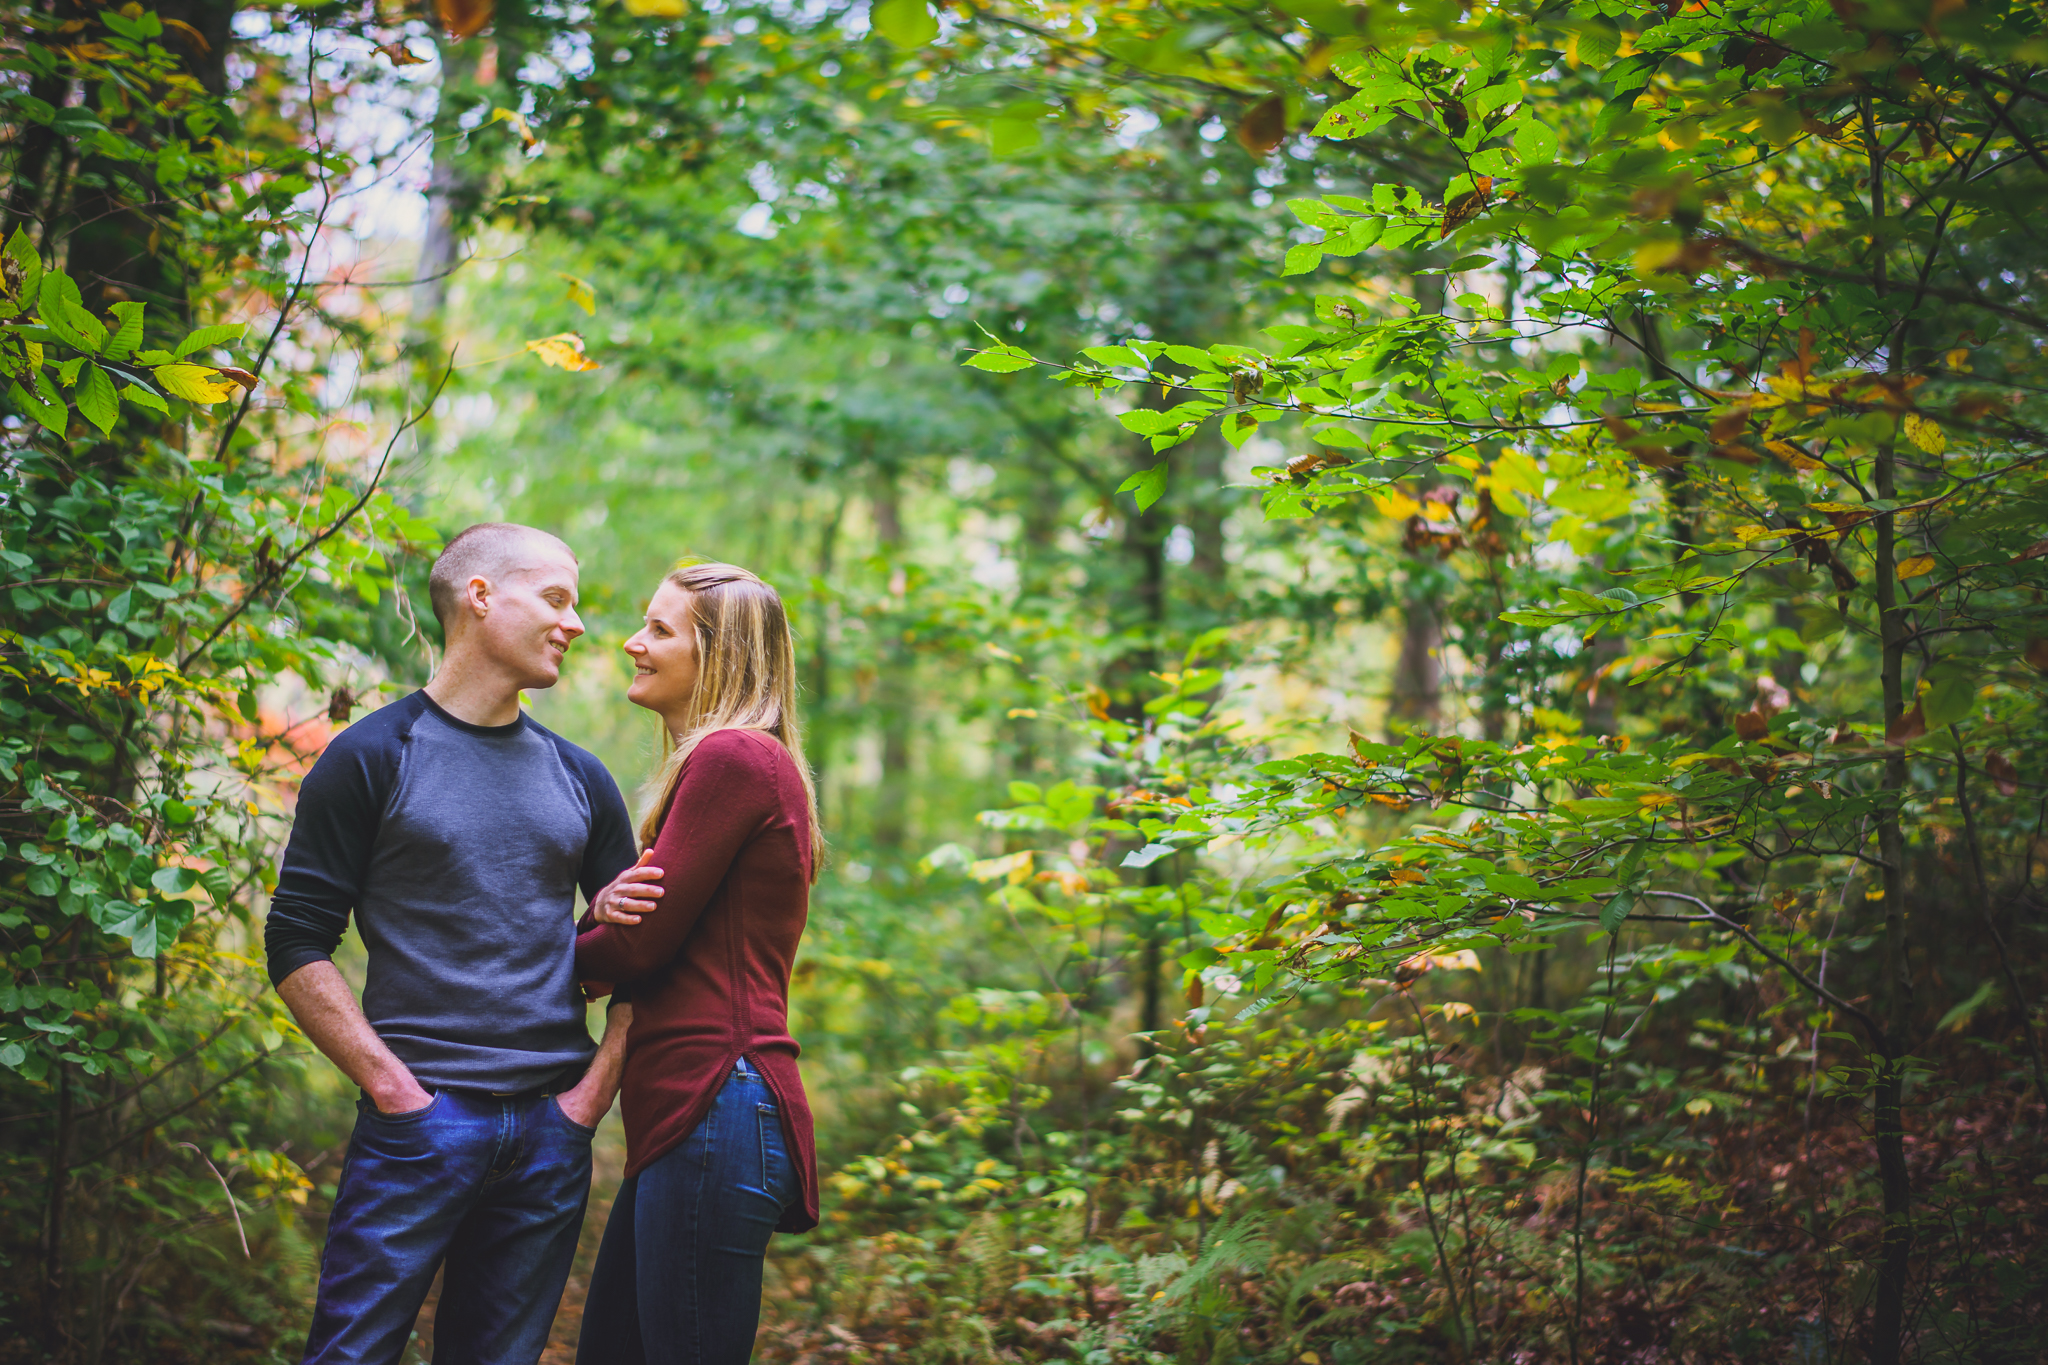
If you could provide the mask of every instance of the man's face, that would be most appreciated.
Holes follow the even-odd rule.
[[[561,662],[571,642],[585,631],[575,609],[578,592],[578,569],[573,559],[552,545],[538,545],[520,558],[523,566],[502,572],[496,581],[471,580],[471,601],[481,590],[486,612],[475,624],[476,643],[493,663],[507,671],[521,690],[551,687],[559,678]]]

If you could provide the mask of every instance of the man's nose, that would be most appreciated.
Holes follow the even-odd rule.
[[[585,628],[574,608],[570,608],[566,612],[559,626],[572,640],[585,632]]]

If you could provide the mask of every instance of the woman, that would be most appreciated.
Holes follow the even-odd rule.
[[[794,714],[795,659],[783,606],[773,589],[749,572],[729,565],[696,563],[670,572],[649,604],[644,627],[623,646],[636,666],[628,700],[660,714],[667,751],[641,830],[643,861],[598,894],[578,936],[577,976],[587,983],[619,983],[633,1005],[622,1091],[628,1160],[587,1293],[578,1365],[742,1365],[750,1356],[758,1322],[764,1254],[772,1231],[806,1231],[819,1221],[811,1119],[786,1023],[788,982],[821,852],[813,793]]]

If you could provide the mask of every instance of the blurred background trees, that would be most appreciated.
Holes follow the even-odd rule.
[[[347,1100],[267,996],[251,950],[294,779],[332,727],[425,678],[435,643],[412,613],[438,537],[486,517],[544,525],[580,551],[590,635],[535,712],[637,783],[653,753],[616,652],[662,570],[685,553],[741,561],[776,583],[796,614],[831,858],[794,995],[829,1171],[826,1227],[777,1245],[762,1359],[1258,1361],[2029,1359],[2040,1334],[2041,676],[2048,668],[2038,394],[2043,37],[2025,7],[1611,6],[698,5],[640,0],[590,10],[444,0],[436,10],[16,7],[5,39],[10,269],[74,280],[77,310],[112,338],[145,306],[125,353],[9,273],[5,620],[0,1121],[8,1350],[26,1361],[294,1355]],[[132,356],[156,347],[204,374],[188,393]]]

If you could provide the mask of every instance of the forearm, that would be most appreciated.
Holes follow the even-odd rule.
[[[601,1101],[599,1109],[608,1110],[621,1085],[626,1049],[626,1040],[633,1013],[631,1003],[615,1003],[607,1010],[605,1029],[597,1051],[584,1078],[592,1085],[591,1094]]]
[[[558,1097],[558,1102],[571,1119],[594,1129],[612,1106],[621,1084],[627,1037],[632,1015],[631,1004],[619,1003],[607,1009],[605,1030],[598,1049],[581,1080],[570,1090]]]
[[[426,1093],[403,1062],[396,1056],[370,1026],[348,984],[331,961],[320,960],[298,968],[277,985],[278,992],[307,1037],[331,1061],[370,1096],[379,1109],[388,1112],[402,1112],[426,1103]]]

